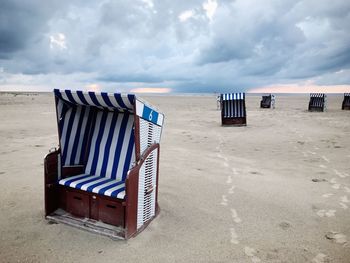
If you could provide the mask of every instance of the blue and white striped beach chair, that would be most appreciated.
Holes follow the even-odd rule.
[[[342,110],[350,110],[350,93],[344,93],[344,98],[342,104]]]
[[[57,116],[59,140],[59,148],[49,153],[45,159],[45,213],[48,219],[65,223],[113,237],[129,238],[144,228],[159,212],[157,200],[158,186],[159,146],[163,123],[164,115],[145,103],[134,95],[127,95],[63,90],[54,90]],[[104,223],[106,228],[102,228],[101,223],[97,224],[98,220]]]
[[[221,94],[221,115],[222,125],[228,125],[239,126],[246,125],[247,121],[246,120],[246,114],[245,97],[245,93],[229,93],[225,94]]]
[[[311,111],[322,111],[322,112],[326,110],[326,101],[327,99],[326,94],[320,93],[311,93],[310,96],[310,98],[308,110]]]

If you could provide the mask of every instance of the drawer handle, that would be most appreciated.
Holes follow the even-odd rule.
[[[151,185],[151,186],[147,188],[146,193],[147,194],[151,194],[149,193],[153,192],[154,188],[155,187]]]
[[[112,205],[108,205],[110,204],[106,205],[108,208],[116,209],[116,206]]]
[[[77,196],[72,197],[77,200],[82,200],[82,198]]]

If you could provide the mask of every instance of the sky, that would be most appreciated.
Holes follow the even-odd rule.
[[[159,93],[180,92],[268,92],[350,92],[350,0],[321,1],[317,0],[184,0],[107,0],[103,1],[81,0],[0,0],[0,91],[50,91],[55,88],[115,92],[155,92]]]

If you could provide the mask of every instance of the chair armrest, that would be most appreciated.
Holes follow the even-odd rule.
[[[58,178],[58,157],[60,153],[60,149],[58,148],[57,150],[55,147],[55,149],[51,151],[45,156],[44,161],[44,175],[45,185],[51,184],[57,182]]]

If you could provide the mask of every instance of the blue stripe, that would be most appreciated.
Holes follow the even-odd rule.
[[[125,104],[123,100],[122,99],[121,94],[119,94],[115,93],[114,96],[117,102],[121,107],[122,108],[129,109]]]
[[[66,90],[64,91],[67,96],[69,100],[69,101],[75,104],[77,104],[77,103],[74,99],[72,95],[70,90]]]
[[[70,186],[70,184],[78,180],[90,177],[92,175],[84,175],[86,174],[82,175],[76,178],[68,180],[63,184],[66,186]]]
[[[104,111],[102,114],[103,114],[101,120],[99,132],[97,138],[93,160],[90,173],[93,175],[95,175],[97,166],[97,164],[99,157],[99,150],[101,142],[104,132],[106,124],[107,115],[108,113]]]
[[[129,116],[130,115],[126,113],[122,115],[124,116],[123,117],[119,133],[118,140],[116,148],[115,156],[113,165],[111,178],[114,179],[116,179],[117,168],[119,164],[121,151],[124,139],[126,129],[128,121]]]
[[[84,135],[82,145],[81,154],[79,163],[83,164],[87,159],[88,155],[88,153],[86,153],[86,148],[88,147],[89,141],[89,137],[91,128],[91,126],[92,128],[94,123],[93,118],[95,114],[95,112],[90,106],[90,109]]]
[[[54,89],[54,92],[55,96],[59,97],[58,98],[62,99],[62,96],[60,90],[56,89]]]
[[[104,185],[103,184],[113,181],[110,179],[106,178],[106,179],[100,182],[96,183],[92,185],[87,188],[87,191],[92,192],[92,190],[96,187],[100,185]]]
[[[129,101],[131,105],[134,105],[135,101],[135,95],[131,94],[128,94],[127,96]]]
[[[121,192],[125,190],[125,186],[121,188],[116,190],[111,193],[111,197],[117,197],[117,195]]]
[[[88,92],[89,95],[93,103],[97,106],[102,106],[98,101],[94,92]]]
[[[116,182],[112,184],[107,186],[100,189],[98,193],[101,194],[103,194],[108,190],[114,187],[124,183],[125,182],[119,181],[117,182]],[[119,190],[114,190],[117,191]]]
[[[130,167],[131,160],[132,156],[132,153],[134,145],[134,129],[132,129],[132,131],[130,135],[127,151],[126,157],[123,169],[122,180],[123,181],[127,180],[126,179],[127,173]]]
[[[78,91],[76,92],[79,98],[82,102],[83,104],[88,105],[90,104],[86,101],[86,100],[84,95],[82,91]]]
[[[62,156],[62,160],[63,164],[66,164],[66,158],[68,147],[69,142],[72,128],[76,113],[76,107],[72,107],[71,110],[71,114],[69,120],[67,129],[67,133],[64,135],[66,138],[65,144],[63,150]]]
[[[81,109],[81,113],[79,118],[79,122],[78,123],[76,135],[74,139],[73,147],[72,148],[72,152],[69,164],[76,164],[75,161],[77,153],[78,147],[79,139],[80,139],[80,135],[82,127],[83,119],[84,121],[86,107],[81,107],[80,105]],[[81,153],[78,153],[79,154],[81,155]]]
[[[91,178],[87,178],[87,180],[81,182],[76,185],[75,188],[80,189],[81,189],[81,187],[85,184],[93,182],[98,180],[102,178],[100,177],[95,177]],[[91,175],[90,177],[92,177]]]
[[[114,109],[114,106],[111,102],[109,98],[107,93],[103,92],[102,91],[101,95],[104,101],[109,107],[113,107]]]
[[[113,114],[113,116],[111,124],[109,131],[105,149],[104,148],[103,163],[101,169],[100,176],[106,176],[106,172],[108,165],[110,165],[112,164],[108,164],[109,155],[111,146],[112,144],[112,140],[114,133],[116,133],[115,129],[117,120],[118,114],[109,113],[109,114]]]

